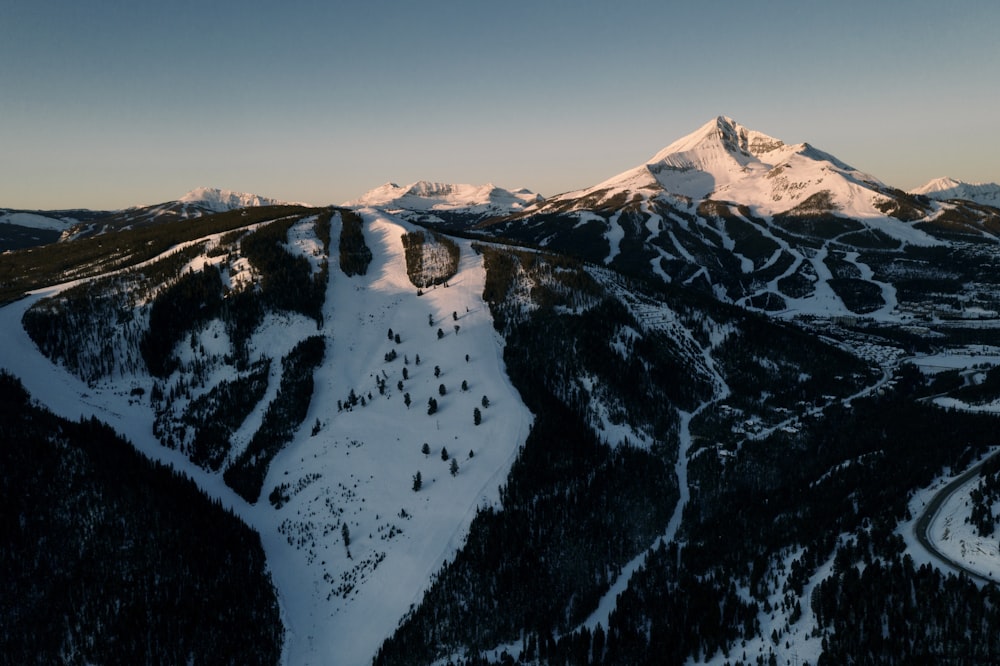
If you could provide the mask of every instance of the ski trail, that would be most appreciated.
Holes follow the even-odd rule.
[[[729,396],[730,391],[722,375],[717,368],[711,355],[712,347],[720,344],[724,336],[714,339],[702,352],[706,367],[712,374],[714,381],[714,396],[689,413],[678,409],[679,420],[678,433],[678,452],[675,464],[675,473],[678,484],[679,497],[665,531],[650,544],[649,548],[640,553],[623,567],[620,574],[600,601],[596,609],[581,626],[593,632],[598,624],[607,629],[610,615],[617,605],[618,596],[626,589],[631,578],[639,568],[645,564],[648,554],[661,540],[666,544],[676,540],[686,506],[690,498],[690,490],[688,482],[688,471],[689,455],[693,441],[690,429],[690,422],[703,411]]]
[[[650,545],[651,549],[661,540],[668,543],[676,539],[686,505],[690,498],[690,492],[687,475],[688,457],[692,441],[689,427],[691,420],[707,407],[715,403],[720,397],[702,404],[692,412],[680,411],[679,438],[679,446],[677,460],[675,464],[675,473],[678,481],[679,497],[665,531]],[[597,608],[581,626],[593,632],[597,625],[607,628],[610,615],[616,606],[618,595],[625,591],[632,576],[646,562],[648,550],[641,553],[623,567],[621,573],[601,600]]]

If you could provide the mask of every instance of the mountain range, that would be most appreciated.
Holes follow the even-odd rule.
[[[235,663],[546,664],[990,663],[1000,659],[997,526],[1000,509],[1000,377],[999,210],[939,182],[928,192],[902,192],[807,144],[790,145],[719,116],[642,164],[590,187],[545,198],[526,190],[426,182],[384,185],[343,206],[313,207],[217,190],[197,190],[173,202],[121,211],[8,212],[22,227],[63,225],[62,240],[0,255],[0,495],[5,511],[0,552],[10,591],[0,599],[0,652],[25,662],[216,661]]]
[[[525,189],[510,191],[491,184],[479,185],[437,183],[424,181],[418,182],[405,186],[388,183],[368,192],[358,199],[346,202],[345,206],[358,208],[371,207],[392,211],[418,221],[443,223],[452,215],[457,215],[465,221],[473,220],[477,221],[511,214],[543,200],[541,196]]]
[[[911,191],[912,193],[939,200],[946,200],[955,199],[971,201],[979,204],[996,207],[1000,204],[1000,185],[993,183],[967,183],[946,177],[932,180],[923,186]]]
[[[98,211],[82,209],[59,211],[21,211],[0,208],[0,251],[38,245],[59,240],[69,240],[174,220],[192,219],[206,215],[253,207],[281,205],[297,205],[262,196],[213,188],[202,187],[188,192],[177,200],[114,211]]]

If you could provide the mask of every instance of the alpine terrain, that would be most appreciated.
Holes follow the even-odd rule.
[[[138,661],[309,664],[714,664],[991,663],[999,660],[1000,496],[1000,208],[959,183],[904,193],[808,144],[790,145],[720,116],[629,170],[588,188],[544,198],[527,190],[438,183],[386,184],[343,206],[315,207],[203,188],[167,204],[111,213],[10,211],[11,224],[61,232],[0,256],[0,476],[3,507],[0,555],[9,589],[0,602],[0,652],[18,663]]]
[[[934,199],[944,200],[953,199],[961,199],[973,201],[977,203],[994,207],[1000,204],[1000,185],[993,183],[966,183],[950,178],[937,178],[912,191],[915,194],[924,195]]]

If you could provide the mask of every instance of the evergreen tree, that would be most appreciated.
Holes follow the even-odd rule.
[[[452,476],[456,476],[458,472],[458,464],[456,458],[452,458],[450,465],[450,472]]]
[[[413,481],[412,486],[413,491],[416,492],[420,491],[422,487],[422,478],[421,474],[418,470],[413,477]]]

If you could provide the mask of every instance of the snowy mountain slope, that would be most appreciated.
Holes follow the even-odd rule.
[[[983,205],[995,207],[1000,207],[1000,186],[996,183],[968,183],[945,177],[930,180],[924,185],[911,191],[912,194],[922,195],[932,199],[941,200],[959,199],[971,201]]]
[[[551,202],[580,200],[599,192],[605,200],[634,189],[654,193],[658,190],[684,201],[697,202],[706,199],[735,202],[746,205],[757,215],[769,216],[787,212],[816,195],[825,192],[845,215],[884,218],[886,214],[875,206],[889,188],[876,179],[807,144],[788,145],[777,139],[747,128],[724,116],[720,116],[662,149],[643,165],[622,173],[585,190],[558,195]]]
[[[402,187],[394,183],[387,183],[366,193],[358,199],[346,202],[344,206],[361,207],[373,207],[425,222],[453,223],[457,220],[466,225],[485,219],[518,212],[542,200],[541,196],[525,189],[509,190],[495,186],[491,183],[482,185],[454,184],[419,181]]]
[[[790,145],[720,116],[656,153],[648,162],[587,189],[555,196],[518,214],[480,226],[478,231],[518,240],[599,262],[631,274],[649,275],[670,283],[699,288],[727,301],[784,316],[867,317],[895,323],[922,309],[918,297],[906,286],[901,297],[897,284],[915,279],[941,280],[940,272],[921,276],[922,266],[909,261],[909,254],[934,254],[944,247],[977,254],[971,244],[994,245],[1000,233],[1000,216],[988,209],[959,203],[941,203],[901,192],[807,144]]]
[[[39,213],[7,211],[0,214],[0,224],[4,224],[20,226],[35,229],[40,229],[52,231],[62,231],[67,225],[77,222],[73,219],[59,218],[53,217]]]
[[[430,577],[457,548],[477,506],[496,502],[496,492],[532,421],[503,372],[500,342],[481,298],[484,276],[481,260],[464,243],[460,271],[447,288],[432,289],[419,298],[405,271],[400,237],[407,227],[401,222],[374,212],[366,214],[366,235],[374,256],[367,278],[349,278],[333,273],[324,318],[332,323],[330,361],[316,372],[316,388],[306,425],[319,421],[321,428],[314,437],[304,429],[274,462],[265,488],[284,482],[299,490],[282,509],[265,512],[273,527],[271,549],[281,550],[285,564],[274,566],[279,590],[300,589],[285,606],[292,637],[288,662],[364,663],[426,586]],[[367,405],[338,412],[336,404],[352,391],[367,397]],[[339,518],[349,527],[350,545],[346,549],[340,529],[327,534],[327,525]],[[290,551],[279,531],[308,545]],[[441,455],[444,448],[459,462],[456,476]],[[387,383],[385,395],[377,393],[375,378],[381,374]],[[434,397],[440,406],[434,415],[427,415],[428,399]],[[473,426],[474,408],[482,409],[482,425]],[[422,490],[413,492],[413,476],[421,473]],[[401,338],[398,344],[386,338],[389,327]],[[399,357],[387,364],[384,354],[395,349]],[[413,396],[410,408],[404,405],[404,392]],[[489,396],[489,408],[481,407],[482,396]],[[430,445],[429,455],[420,451],[424,441]],[[446,395],[439,395],[438,386],[446,385]],[[437,329],[448,331],[439,339]]]
[[[36,305],[39,295],[1,311],[12,333],[1,365],[24,378],[33,394],[45,394],[50,407],[72,419],[94,412],[128,436],[142,451],[188,472],[210,496],[224,500],[261,533],[288,629],[285,663],[362,663],[371,657],[446,558],[456,550],[477,507],[494,504],[509,467],[532,421],[503,371],[502,346],[481,298],[484,276],[481,258],[464,243],[459,271],[445,287],[428,290],[420,297],[407,277],[401,239],[407,224],[373,211],[365,215],[366,236],[374,257],[367,276],[348,277],[338,270],[331,271],[323,314],[327,327],[297,313],[277,312],[265,315],[249,342],[249,357],[274,359],[267,393],[234,438],[233,458],[259,423],[264,405],[275,398],[276,362],[299,342],[318,333],[327,338],[326,362],[314,372],[315,388],[303,426],[271,464],[260,501],[251,506],[238,499],[219,474],[205,471],[177,449],[163,448],[153,435],[154,415],[148,400],[138,397],[155,391],[155,382],[131,363],[118,364],[110,375],[86,384],[41,356],[19,326],[22,315]],[[235,349],[220,321],[197,326],[194,343],[177,345],[181,368],[164,385],[205,382],[189,400],[178,396],[181,405],[243,375],[221,361]],[[318,248],[305,220],[288,231],[298,239],[288,249],[314,256]],[[179,265],[181,274],[219,263],[197,255]],[[204,364],[210,369],[204,380],[192,379],[192,367]],[[128,354],[127,335],[112,354]],[[364,405],[347,406],[351,392],[363,399]],[[437,413],[427,414],[428,398],[437,400]],[[423,476],[420,492],[412,490],[416,472]],[[475,409],[481,410],[481,425],[473,425]],[[384,394],[378,391],[377,377],[386,380]],[[385,359],[391,349],[399,353],[392,362]],[[280,502],[264,500],[273,490]],[[386,337],[391,327],[401,342]],[[222,235],[206,239],[210,248]],[[407,408],[404,393],[413,397]],[[431,453],[420,451],[426,441]],[[452,457],[459,467],[451,473]]]
[[[57,241],[66,230],[84,221],[105,214],[100,212],[80,210],[52,211],[25,211],[0,209],[0,252],[37,246]]]

